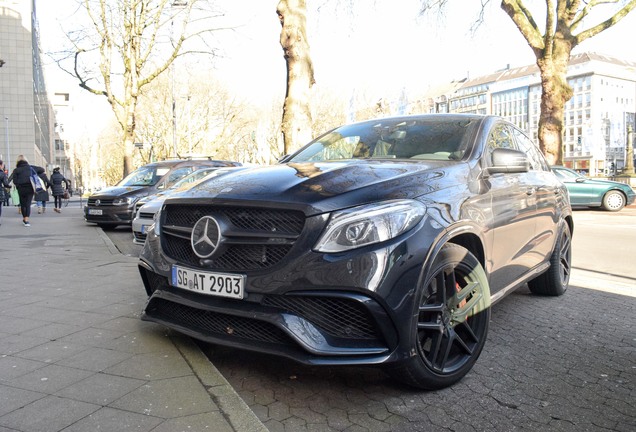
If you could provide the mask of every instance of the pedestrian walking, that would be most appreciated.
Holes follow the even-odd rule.
[[[35,192],[34,197],[38,210],[38,214],[42,214],[45,213],[46,205],[50,198],[48,191],[50,184],[45,172],[37,175],[44,181],[45,189]]]
[[[4,162],[0,159],[0,224],[1,226],[2,206],[7,200],[9,193],[5,188],[9,188],[10,186],[8,178],[5,172]]]
[[[23,225],[26,227],[30,227],[30,212],[34,194],[34,188],[30,178],[32,169],[39,175],[45,172],[44,168],[29,164],[28,161],[24,155],[19,155],[17,159],[16,167],[13,171],[8,180],[16,186],[18,192],[20,204],[20,210],[23,220]]]
[[[65,192],[69,191],[70,185],[70,181],[64,177],[64,175],[60,173],[60,167],[55,167],[49,181],[51,192],[54,198],[54,212],[61,213],[62,202]]]

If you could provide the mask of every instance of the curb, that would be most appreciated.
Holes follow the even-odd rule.
[[[209,394],[212,400],[219,408],[222,414],[235,431],[244,432],[267,432],[269,431],[213,364],[203,353],[192,339],[171,329],[166,329],[170,339],[190,367],[194,374]],[[121,255],[120,251],[102,229],[95,227],[100,237],[104,242],[111,254]]]

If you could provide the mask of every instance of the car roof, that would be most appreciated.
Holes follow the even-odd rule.
[[[184,166],[216,166],[220,167],[229,166],[238,166],[242,165],[239,162],[222,160],[217,160],[209,158],[189,158],[187,159],[169,159],[160,161],[153,162],[143,165],[149,167],[156,167],[154,166],[162,167],[171,166],[169,167]]]

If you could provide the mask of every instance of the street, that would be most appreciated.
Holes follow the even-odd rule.
[[[284,359],[203,344],[201,348],[270,431],[437,431],[441,430],[474,431],[636,431],[636,340],[633,330],[636,324],[636,272],[632,255],[636,238],[636,208],[632,206],[616,213],[593,210],[576,210],[574,214],[573,267],[572,283],[565,295],[555,298],[534,296],[524,286],[493,307],[489,337],[484,350],[473,370],[455,386],[441,391],[421,392],[395,384],[382,371],[372,368],[319,368],[302,366]],[[135,255],[140,249],[132,243],[129,227],[106,232],[123,254]]]

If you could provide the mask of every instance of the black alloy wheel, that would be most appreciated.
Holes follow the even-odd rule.
[[[559,296],[565,293],[568,287],[571,273],[571,263],[572,241],[570,228],[563,220],[560,230],[559,235],[550,259],[550,268],[545,272],[534,279],[528,282],[529,289],[534,294],[550,296]]]
[[[420,291],[417,316],[415,345],[412,357],[404,364],[388,372],[402,382],[422,389],[438,389],[452,385],[468,373],[481,353],[486,340],[490,317],[490,291],[485,272],[476,257],[463,247],[448,243],[442,248],[431,267],[430,274]]]

